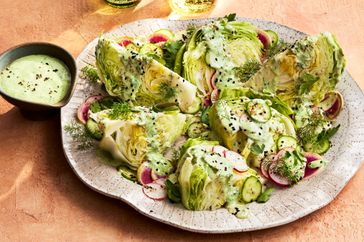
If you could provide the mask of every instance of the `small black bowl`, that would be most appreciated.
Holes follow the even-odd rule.
[[[0,71],[4,70],[4,69],[14,61],[22,57],[35,54],[39,54],[48,55],[56,58],[64,62],[64,63],[68,68],[70,72],[71,80],[71,84],[64,98],[59,102],[55,104],[50,105],[31,102],[18,99],[11,96],[3,92],[0,86],[0,93],[2,97],[10,103],[16,106],[25,114],[29,117],[42,115],[56,112],[56,110],[66,105],[70,99],[73,93],[75,87],[75,83],[77,70],[76,64],[74,59],[70,53],[64,49],[58,46],[49,43],[35,42],[33,43],[28,43],[19,45],[11,48],[6,51],[0,55]]]

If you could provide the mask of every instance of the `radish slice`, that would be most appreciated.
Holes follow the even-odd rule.
[[[304,175],[304,179],[308,179],[310,177],[319,173],[324,170],[323,167],[315,168],[310,168],[309,165],[312,162],[318,160],[322,160],[322,158],[320,155],[313,153],[305,152],[304,155],[306,159],[306,166]]]
[[[234,170],[240,173],[245,172],[249,169],[248,165],[247,165],[245,160],[242,156],[235,152],[229,150],[225,150],[224,152],[224,156],[233,166]]]
[[[154,181],[165,178],[167,176],[163,176],[156,174],[152,169],[151,171],[151,177]]]
[[[263,176],[267,178],[271,178],[269,176],[268,170],[269,170],[270,163],[265,161],[262,161],[260,165],[260,170]]]
[[[152,170],[149,166],[147,162],[145,162],[141,164],[138,169],[137,174],[138,181],[143,185],[145,185],[149,184],[153,182],[152,174]]]
[[[210,98],[212,103],[216,103],[214,102],[218,101],[219,95],[219,90],[218,89],[214,89],[211,94],[211,98]]]
[[[212,103],[209,97],[207,98],[205,98],[204,103],[204,107],[208,107],[212,105]]]
[[[275,167],[276,167],[274,163],[272,163],[269,167],[268,171],[269,177],[274,183],[280,186],[284,186],[283,187],[290,185],[290,181],[287,178],[280,175],[275,172]]]
[[[97,96],[92,96],[86,99],[84,103],[82,103],[78,109],[77,113],[77,117],[83,124],[87,124],[86,123],[89,117],[89,114],[88,114],[91,104],[103,98],[103,96],[99,95],[95,95]]]
[[[334,101],[335,100],[329,109],[325,110],[325,113],[328,118],[333,119],[337,117],[342,109],[344,101],[342,95],[338,92],[330,92],[329,95],[334,95],[335,97]]]
[[[133,42],[129,39],[124,39],[122,40],[118,43],[121,47],[122,46],[125,47]]]
[[[260,170],[263,176],[267,178],[269,178],[269,172],[268,174],[269,167],[272,162],[276,160],[276,156],[275,154],[271,154],[265,158],[264,159],[261,163],[260,166]]]
[[[167,179],[165,178],[167,177],[162,177],[164,178],[160,178],[156,180],[155,179],[155,183],[157,183],[161,185],[165,186],[165,183]]]
[[[166,36],[161,34],[153,34],[153,35],[149,37],[149,42],[151,43],[155,43],[166,42],[170,39]]]
[[[90,106],[90,104],[84,103],[78,108],[77,112],[77,116],[78,120],[84,124],[86,124],[86,123],[88,119],[88,113]]]
[[[284,156],[286,152],[293,152],[294,150],[294,148],[290,147],[286,147],[278,151],[276,155],[275,156],[272,161],[275,162]]]
[[[216,83],[215,82],[217,78],[217,71],[215,71],[213,75],[212,75],[210,79],[210,83],[211,89],[215,90],[216,89],[217,89]]]
[[[158,182],[154,182],[143,186],[143,188],[142,189],[144,194],[149,198],[154,200],[159,201],[163,200],[167,197],[167,193],[165,185]]]
[[[218,154],[223,157],[225,157],[224,154],[224,152],[228,150],[228,149],[222,146],[218,145],[217,146],[213,146],[212,148],[212,152],[216,154]]]
[[[269,35],[264,31],[260,30],[259,32],[258,30],[258,37],[261,42],[263,45],[265,49],[267,49],[271,43],[271,40]]]

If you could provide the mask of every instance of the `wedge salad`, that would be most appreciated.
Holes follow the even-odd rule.
[[[330,139],[338,130],[340,125],[335,122],[343,106],[343,97],[335,88],[345,67],[344,53],[332,33],[321,33],[314,36],[309,36],[290,44],[284,42],[274,31],[261,29],[249,23],[235,20],[235,15],[231,14],[202,26],[190,26],[182,32],[174,33],[167,29],[161,29],[148,36],[131,37],[127,36],[100,37],[97,44],[95,65],[84,68],[84,77],[95,81],[105,89],[107,94],[88,97],[78,109],[77,116],[89,136],[98,141],[98,152],[110,162],[123,177],[140,184],[145,195],[154,200],[168,200],[175,203],[182,203],[185,208],[191,210],[213,210],[223,207],[241,219],[248,215],[246,204],[253,202],[263,203],[267,201],[274,190],[287,188],[322,171],[330,163],[322,157],[331,147]]]

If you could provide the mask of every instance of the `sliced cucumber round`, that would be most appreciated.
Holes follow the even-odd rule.
[[[173,39],[174,38],[174,34],[171,30],[167,29],[160,29],[156,31],[155,30],[154,34],[161,34],[167,36],[169,39]]]
[[[183,56],[186,50],[186,44],[182,44],[184,45],[178,50],[175,61],[173,71],[180,75],[182,74],[183,64]]]
[[[241,194],[241,198],[244,202],[249,203],[256,200],[259,197],[262,192],[262,185],[258,178],[254,176],[249,176],[245,181],[242,188]]]
[[[139,53],[142,54],[149,55],[153,55],[157,56],[161,58],[163,58],[163,51],[158,45],[150,43],[145,43],[141,48]]]
[[[252,100],[246,104],[246,111],[250,117],[254,120],[258,122],[264,123],[268,121],[271,117],[272,116],[270,107],[269,106],[264,100],[260,99],[254,99]]]
[[[136,171],[132,170],[128,167],[124,165],[122,165],[118,167],[118,171],[120,175],[127,179],[135,182],[137,179]]]
[[[208,131],[208,126],[206,124],[198,122],[195,122],[190,125],[187,131],[187,135],[191,138],[196,138],[205,136]]]
[[[277,33],[271,30],[265,30],[265,31],[269,36],[271,40],[271,46],[273,47],[277,45],[279,37],[278,39],[278,37]]]
[[[139,51],[139,47],[133,43],[129,43],[129,44],[125,46],[126,49],[130,51],[138,52]]]
[[[291,148],[296,149],[298,145],[298,140],[291,136],[282,135],[284,136],[280,136],[280,137],[277,141],[277,149],[280,150],[284,148]]]
[[[322,155],[327,152],[330,148],[330,141],[326,139],[325,139],[321,141],[316,143],[310,143],[304,144],[304,150],[308,152],[316,153]]]
[[[89,134],[94,138],[98,140],[101,140],[103,136],[103,133],[98,124],[90,118],[90,119],[87,120],[86,124],[86,128]]]

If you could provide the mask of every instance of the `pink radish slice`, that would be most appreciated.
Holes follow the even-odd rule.
[[[211,98],[205,98],[204,103],[204,107],[208,107],[212,105],[212,103],[210,99]]]
[[[260,165],[260,170],[263,176],[267,178],[270,178],[269,175],[268,171],[270,163],[267,161],[262,161]]]
[[[336,118],[339,114],[343,106],[343,98],[341,94],[337,92],[333,92],[336,96],[335,100],[333,104],[330,108],[325,111],[327,117],[331,119],[332,119]]]
[[[92,96],[86,99],[84,103],[82,103],[78,109],[77,114],[78,119],[83,123],[86,124],[89,114],[88,116],[89,109],[92,103],[99,100],[103,98],[101,95],[95,95],[97,96]]]
[[[78,108],[77,112],[77,116],[78,120],[84,124],[86,124],[86,123],[88,119],[88,113],[90,106],[90,104],[84,103]]]
[[[166,177],[167,176],[161,176],[157,174],[152,170],[151,171],[151,178],[155,181],[159,179],[162,179]]]
[[[130,44],[132,43],[132,41],[128,39],[123,39],[125,40],[121,40],[119,43],[120,46],[124,46],[125,47]]]
[[[265,49],[267,49],[271,43],[271,41],[270,37],[265,31],[259,30],[258,33],[258,37],[261,42],[263,45]]]
[[[217,89],[216,83],[215,82],[217,78],[217,71],[215,71],[213,75],[212,75],[210,79],[210,84],[212,90]]]
[[[166,36],[161,34],[153,34],[153,35],[149,37],[149,42],[152,43],[156,43],[165,42],[169,40],[170,39]]]
[[[269,178],[276,184],[284,187],[289,185],[290,183],[290,182],[287,178],[280,175],[275,172],[275,164],[272,163],[269,167],[268,172]]]
[[[167,196],[167,193],[165,185],[157,182],[154,182],[143,186],[142,191],[143,189],[143,193],[149,198],[158,201],[164,200]]]
[[[284,156],[286,152],[290,152],[294,151],[294,148],[288,147],[286,147],[278,151],[276,155],[275,156],[272,161],[275,162],[279,159],[283,157]]]
[[[210,98],[212,103],[216,103],[214,102],[218,101],[219,95],[219,90],[218,89],[214,89],[211,94],[211,98]]]
[[[216,154],[218,154],[222,157],[225,157],[224,154],[225,151],[229,149],[226,149],[225,147],[218,145],[217,146],[213,146],[212,148],[212,152]]]
[[[158,179],[153,182],[163,185],[165,185],[166,180],[167,180],[165,176],[163,177]]]
[[[304,155],[306,159],[306,166],[304,175],[304,179],[306,179],[314,175],[316,175],[321,171],[323,170],[322,167],[316,168],[310,168],[309,165],[312,162],[318,160],[322,160],[322,157],[320,155],[313,153],[305,152]]]
[[[151,183],[153,182],[152,173],[152,169],[149,167],[147,162],[144,162],[138,169],[138,175],[137,173],[138,180],[142,185],[146,185]]]
[[[249,169],[249,168],[242,156],[235,152],[227,150],[224,151],[224,156],[233,166],[234,170],[240,173],[245,172]]]

